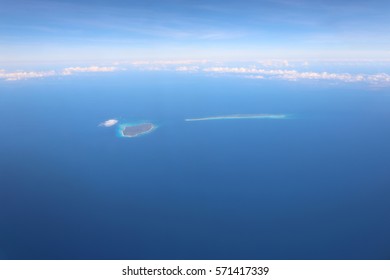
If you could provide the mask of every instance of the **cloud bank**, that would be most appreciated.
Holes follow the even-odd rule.
[[[176,67],[176,69],[174,70],[181,72],[195,72],[199,71],[200,67],[198,66],[179,66],[181,67]]]
[[[199,70],[201,65],[204,65],[210,62],[206,60],[155,60],[153,61],[138,61],[128,62],[116,63],[119,64],[126,64],[138,70],[149,71],[174,71],[191,72],[195,72]]]
[[[62,75],[71,75],[78,72],[78,73],[93,72],[113,72],[119,69],[116,67],[105,67],[91,66],[89,67],[74,67],[64,68],[62,71]]]
[[[9,72],[5,72],[7,71],[1,69],[0,72],[0,79],[3,79],[7,81],[14,81],[26,79],[37,78],[42,78],[46,77],[55,76],[57,72],[53,71],[36,71],[38,72],[32,71],[23,71]]]
[[[302,80],[326,80],[330,81],[353,82],[367,82],[373,84],[386,84],[390,85],[390,75],[385,73],[369,74],[360,74],[340,73],[318,72],[302,72],[295,70],[276,69],[272,70],[266,69],[261,69],[254,67],[211,67],[202,69],[205,72],[211,73],[226,74],[238,74],[248,78],[259,79],[277,79],[293,81]]]
[[[8,72],[4,69],[0,69],[0,80],[2,79],[8,81],[13,81],[30,79],[43,78],[57,76],[66,76],[73,75],[77,73],[98,72],[112,72],[120,70],[119,68],[115,67],[111,67],[103,66],[105,67],[95,66],[90,66],[88,67],[71,67],[65,68],[59,71],[52,70],[48,71],[18,71]]]
[[[322,71],[307,71],[308,63],[304,61],[271,60],[267,61],[258,61],[253,63],[254,66],[248,66],[248,63],[239,63],[234,67],[225,65],[232,65],[232,63],[211,62],[206,60],[165,60],[163,61],[132,61],[117,62],[113,64],[115,66],[95,66],[79,67],[81,66],[63,68],[62,70],[40,71],[18,71],[10,72],[0,69],[0,80],[13,81],[28,79],[58,76],[67,76],[85,73],[102,73],[126,70],[145,71],[166,71],[210,74],[217,75],[235,75],[242,78],[296,81],[310,80],[351,83],[364,83],[377,86],[390,86],[390,75],[386,73],[364,74],[365,73],[355,74],[345,72],[341,73]],[[119,65],[124,65],[128,68],[119,68]]]

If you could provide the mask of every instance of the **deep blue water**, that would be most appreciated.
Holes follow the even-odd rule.
[[[247,79],[146,72],[11,82],[1,82],[0,90],[0,259],[390,259],[390,89],[373,89],[363,85],[338,85],[251,80]],[[115,128],[98,127],[99,122],[115,117],[124,122],[148,120],[160,125],[157,130],[147,135],[131,139],[117,137]],[[239,113],[278,113],[291,114],[293,118],[282,120],[239,120],[184,122],[184,118],[201,117]]]

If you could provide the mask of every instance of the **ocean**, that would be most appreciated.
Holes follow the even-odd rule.
[[[130,72],[51,78],[0,83],[0,259],[390,259],[390,109],[390,89],[358,84],[333,84],[318,81],[300,82],[243,79],[237,77],[165,72],[135,72]],[[119,123],[152,122],[159,127],[152,132],[136,138],[118,137],[117,127],[100,127],[100,123],[108,119],[118,119]],[[185,122],[185,118],[198,118],[236,114],[264,114],[288,114],[287,119],[240,119]]]

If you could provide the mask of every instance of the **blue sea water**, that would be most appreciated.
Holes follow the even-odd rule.
[[[134,72],[0,83],[0,259],[390,259],[390,90],[386,88],[371,88],[365,85],[335,85],[313,82],[301,83],[153,72]],[[116,128],[99,127],[98,123],[115,117],[122,123],[152,121],[159,127],[141,138],[118,138]],[[188,122],[183,119],[221,115],[258,113],[289,114],[289,119],[258,119]]]

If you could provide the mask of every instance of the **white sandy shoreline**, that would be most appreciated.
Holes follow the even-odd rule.
[[[256,115],[252,116],[219,116],[213,117],[195,118],[189,118],[184,120],[187,121],[199,121],[216,120],[235,119],[268,119],[266,118],[273,119],[282,119],[287,117],[287,115]]]

